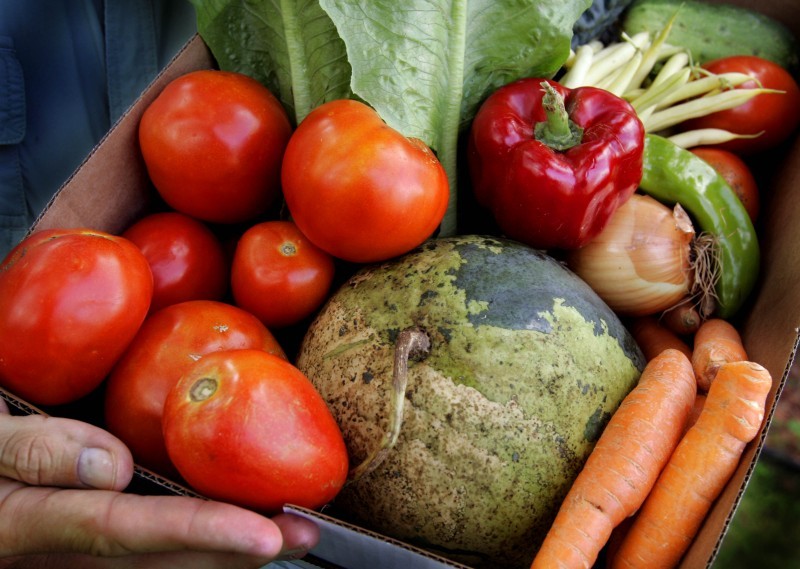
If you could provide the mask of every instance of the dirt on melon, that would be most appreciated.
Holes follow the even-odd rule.
[[[410,254],[382,265],[363,268],[333,295],[304,336],[296,363],[323,395],[342,429],[357,477],[348,483],[332,505],[339,515],[371,529],[473,567],[528,567],[563,498],[611,415],[638,380],[645,363],[640,350],[621,322],[589,286],[552,257],[518,243],[493,237],[473,235],[431,240]],[[395,361],[397,338],[407,338],[409,329],[420,333],[429,345],[407,363]],[[395,372],[407,368],[405,383],[399,385]]]

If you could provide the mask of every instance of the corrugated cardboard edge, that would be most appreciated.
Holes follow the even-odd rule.
[[[318,558],[335,562],[346,558],[349,562],[346,569],[377,569],[381,567],[401,567],[411,569],[471,569],[468,567],[440,557],[430,552],[416,548],[400,541],[370,530],[353,525],[324,513],[289,505],[283,511],[302,516],[315,522],[319,526],[321,533],[320,544],[311,552]]]
[[[775,168],[770,185],[762,193],[765,204],[759,229],[761,242],[768,246],[763,247],[757,295],[746,319],[741,326],[742,336],[750,359],[764,365],[771,373],[774,383],[767,402],[768,412],[759,435],[746,449],[739,467],[710,512],[680,567],[685,568],[711,567],[749,482],[757,459],[762,451],[777,403],[790,374],[800,340],[800,230],[800,211],[797,191],[800,187],[800,139],[796,137],[784,155],[773,156]],[[787,310],[775,307],[792,307]]]

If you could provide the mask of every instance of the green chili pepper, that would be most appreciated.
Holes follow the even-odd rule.
[[[645,139],[643,176],[640,185],[640,190],[658,200],[671,205],[679,203],[696,221],[698,233],[707,232],[716,237],[718,244],[719,270],[720,274],[715,287],[717,305],[714,314],[722,318],[729,318],[738,311],[755,285],[758,276],[760,252],[755,230],[746,210],[734,191],[718,173],[702,159],[661,136],[648,134]]]

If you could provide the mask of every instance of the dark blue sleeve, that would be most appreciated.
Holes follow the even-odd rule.
[[[22,180],[19,150],[19,145],[25,137],[25,89],[21,66],[17,58],[11,38],[0,35],[0,257],[4,255],[6,250],[23,236],[29,223]]]
[[[195,18],[192,3],[183,0],[0,0],[0,33],[10,48],[1,53],[10,63],[3,59],[0,71],[0,111],[16,118],[10,125],[3,117],[0,128],[9,131],[2,142],[2,161],[0,165],[0,259],[6,253],[113,124],[195,30]]]

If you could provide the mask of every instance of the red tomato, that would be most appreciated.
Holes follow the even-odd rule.
[[[305,375],[287,361],[257,350],[229,350],[211,354],[195,363],[170,392],[165,403],[163,429],[169,455],[185,480],[195,489],[208,497],[271,513],[288,503],[314,509],[334,499],[345,482],[348,471],[348,457],[341,431],[323,399]]]
[[[12,250],[0,267],[0,384],[33,404],[58,405],[74,401],[93,391],[103,380],[136,334],[148,311],[153,289],[153,278],[146,259],[134,244],[123,238],[99,231],[81,228],[44,230],[33,234]]]
[[[753,174],[743,159],[734,153],[719,148],[709,147],[697,147],[690,150],[709,164],[722,176],[735,192],[745,207],[751,220],[755,222],[758,215],[760,204],[758,185]]]
[[[169,83],[144,112],[139,129],[139,142],[150,178],[165,201],[174,209],[206,221],[229,223],[252,219],[267,209],[279,193],[280,167],[283,153],[291,132],[288,116],[278,100],[260,83],[242,74],[213,70],[201,70],[184,75]]]
[[[334,256],[348,261],[362,263],[383,260],[402,254],[422,243],[436,230],[446,211],[449,195],[447,175],[432,151],[419,140],[406,137],[386,125],[375,111],[363,103],[352,100],[337,100],[322,105],[310,113],[297,128],[286,149],[282,171],[283,193],[294,222],[313,243]]]
[[[127,444],[138,463],[164,475],[175,473],[167,455],[163,440],[161,423],[164,403],[168,392],[193,362],[215,351],[240,348],[256,348],[285,358],[284,352],[273,336],[256,317],[235,306],[215,301],[195,300],[169,306],[147,317],[139,332],[108,377],[104,403],[107,428]]]
[[[294,223],[287,221],[267,221],[253,226],[244,233],[237,244],[231,270],[231,288],[236,304],[260,318],[268,327],[275,328],[296,324],[316,311],[327,297],[334,275],[334,262],[331,256],[314,245],[303,235]]]
[[[765,88],[780,90],[785,93],[768,93],[757,95],[744,104],[728,110],[718,112],[689,121],[682,126],[687,130],[706,128],[719,128],[739,134],[756,134],[764,131],[759,137],[745,139],[738,139],[715,146],[741,154],[751,154],[772,148],[784,141],[795,131],[800,123],[800,89],[791,75],[778,64],[759,57],[742,55],[723,58],[706,63],[703,67],[709,71],[718,74],[732,72],[744,73],[753,77]],[[736,88],[749,88],[758,86],[755,81],[748,81]]]
[[[154,291],[150,311],[154,312],[168,305],[189,300],[221,300],[227,290],[229,269],[227,258],[221,243],[212,231],[201,221],[177,212],[163,212],[145,216],[121,234],[138,246],[148,261],[154,277]]]

